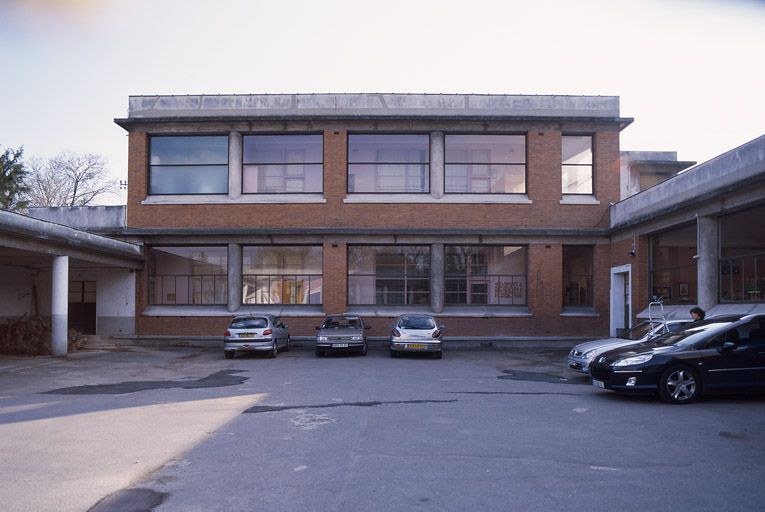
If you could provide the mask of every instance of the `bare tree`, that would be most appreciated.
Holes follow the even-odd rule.
[[[29,172],[28,180],[30,205],[39,207],[84,206],[91,204],[97,197],[108,194],[116,193],[116,186],[109,178],[105,160],[103,156],[91,153],[77,154],[70,152],[64,152],[46,161],[34,158],[28,162]]]

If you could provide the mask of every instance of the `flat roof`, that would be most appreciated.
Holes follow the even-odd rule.
[[[347,93],[319,94],[170,95],[141,95],[129,97],[128,117],[114,119],[121,126],[149,122],[168,122],[192,120],[208,121],[250,119],[414,119],[557,119],[561,118],[618,122],[626,127],[633,119],[619,117],[619,96],[453,94],[348,93]]]

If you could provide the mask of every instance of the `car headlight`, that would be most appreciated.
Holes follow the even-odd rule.
[[[322,336],[317,336],[317,341],[321,342],[325,342],[328,341],[328,337],[326,336],[320,335]]]
[[[583,354],[584,358],[589,359],[590,359],[594,356],[598,349],[593,349],[589,351],[588,351]]]
[[[613,365],[614,367],[618,367],[635,365],[644,363],[652,359],[653,354],[645,354],[636,356],[629,357],[617,360]]]
[[[352,337],[352,341],[362,341],[362,336],[358,335],[356,335]]]

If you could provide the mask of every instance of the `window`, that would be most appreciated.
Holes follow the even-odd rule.
[[[592,136],[562,136],[562,194],[593,194],[593,161],[592,140]]]
[[[661,233],[650,238],[650,267],[649,272],[651,284],[651,297],[661,298],[665,304],[697,303],[697,266],[695,257],[696,251],[696,224],[684,227]]]
[[[151,136],[150,144],[149,194],[228,194],[228,136]]]
[[[762,235],[762,220],[765,213],[765,205],[736,213],[720,217],[720,235],[721,255],[719,276],[720,280],[720,302],[765,302],[765,239]]]
[[[522,246],[446,246],[445,251],[445,304],[450,305],[488,304],[493,305],[527,305],[527,248]]]
[[[243,194],[306,193],[322,193],[323,167],[323,135],[252,135],[243,137]]]
[[[525,193],[526,155],[525,135],[445,135],[445,193]]]
[[[348,246],[348,294],[349,304],[356,305],[366,304],[389,305],[428,305],[430,301],[430,246]]]
[[[322,305],[322,248],[318,246],[249,246],[243,248],[243,304]]]
[[[593,290],[593,246],[563,246],[563,307],[593,307],[594,303]]]
[[[149,302],[154,305],[165,305],[169,304],[180,305],[214,305],[227,304],[227,248],[215,246],[193,247],[150,247]]]
[[[412,135],[348,135],[348,193],[429,193],[429,135],[416,134]]]

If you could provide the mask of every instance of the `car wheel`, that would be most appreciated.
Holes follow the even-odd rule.
[[[366,356],[368,351],[368,347],[366,343],[365,342],[362,348],[361,353],[362,356]]]
[[[325,354],[322,350],[318,349],[316,349],[315,352],[316,356],[319,357],[323,357]]]
[[[291,347],[291,339],[288,335],[286,342],[286,346],[285,344],[284,351],[286,352],[290,351]]]
[[[234,357],[234,351],[232,350],[227,350],[223,352],[226,359],[233,359]]]
[[[272,350],[268,352],[268,357],[271,358],[276,358],[278,353],[278,341],[274,338]]]
[[[398,352],[394,350],[390,350],[390,357],[393,358],[397,358],[399,356]]]
[[[696,399],[700,393],[701,385],[700,381],[696,372],[686,366],[680,365],[672,365],[662,375],[660,379],[659,386],[660,396],[663,401],[674,404],[685,404],[690,403]]]
[[[433,359],[442,359],[442,351],[437,351],[439,352],[434,352],[433,355],[432,354]]]

